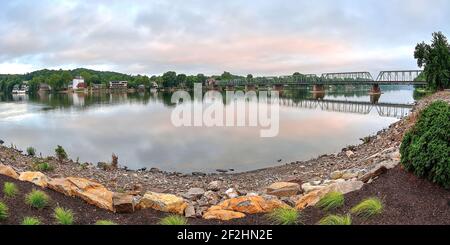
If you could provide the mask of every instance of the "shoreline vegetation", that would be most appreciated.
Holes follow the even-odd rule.
[[[244,199],[248,202],[266,202],[271,203],[272,207],[282,207],[289,204],[301,209],[311,205],[308,195],[329,187],[344,181],[350,186],[343,185],[344,190],[371,189],[358,183],[390,184],[375,181],[380,173],[371,173],[375,166],[384,165],[376,171],[385,172],[384,166],[398,170],[389,170],[390,175],[409,175],[395,166],[400,162],[399,150],[403,136],[414,124],[419,112],[431,103],[438,100],[450,103],[450,91],[441,91],[423,98],[416,103],[410,115],[391,125],[374,136],[367,137],[361,145],[347,147],[337,154],[322,155],[317,158],[306,161],[288,163],[284,165],[242,173],[228,174],[212,174],[194,173],[190,175],[164,172],[156,169],[133,171],[117,167],[117,162],[108,163],[104,166],[99,167],[93,164],[81,164],[68,159],[58,146],[58,156],[44,158],[29,156],[31,149],[24,152],[0,145],[0,164],[12,167],[17,172],[22,172],[41,170],[50,178],[78,177],[88,179],[100,183],[110,190],[127,195],[141,196],[145,199],[149,192],[154,193],[170,193],[171,197],[189,201],[183,204],[183,214],[190,218],[205,218],[205,212],[215,218],[223,218],[223,212],[235,218],[240,216],[241,212],[228,211],[219,209],[220,205],[233,205],[230,200],[239,199]],[[246,217],[242,222],[268,222],[260,215]],[[280,192],[287,193],[295,192],[295,195],[282,195],[273,199],[269,199]],[[450,193],[444,189],[442,198],[450,200]],[[442,189],[430,183],[431,188]],[[152,216],[163,217],[162,213]],[[289,212],[279,212],[284,213],[296,216]],[[368,174],[376,174],[366,178]],[[216,206],[218,210],[210,209]],[[299,194],[301,188],[303,194]],[[357,195],[352,193],[347,195]]]

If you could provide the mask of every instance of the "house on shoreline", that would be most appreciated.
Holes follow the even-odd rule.
[[[72,89],[75,90],[86,89],[87,87],[87,86],[83,77],[79,76],[78,76],[74,78],[72,82]]]
[[[110,81],[109,84],[109,88],[112,89],[127,89],[128,87],[128,81]]]

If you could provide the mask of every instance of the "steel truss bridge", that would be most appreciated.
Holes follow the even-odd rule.
[[[408,115],[413,106],[408,104],[382,103],[375,103],[354,101],[334,100],[328,100],[306,99],[301,100],[297,102],[287,98],[280,98],[278,103],[282,106],[293,107],[297,107],[309,109],[320,109],[324,111],[339,112],[351,113],[364,114],[369,114],[375,109],[379,116],[386,117],[401,118]]]
[[[331,73],[323,73],[320,77],[314,74],[285,76],[277,77],[260,77],[248,79],[246,78],[227,80],[222,80],[217,82],[217,86],[244,86],[248,85],[257,86],[284,85],[375,85],[373,84],[382,85],[424,85],[427,83],[419,78],[423,70],[399,70],[395,71],[381,71],[375,80],[369,72],[353,72]]]

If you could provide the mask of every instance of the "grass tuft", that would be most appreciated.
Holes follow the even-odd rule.
[[[7,219],[9,215],[9,210],[7,206],[7,205],[2,202],[0,202],[0,221],[3,220]]]
[[[17,187],[14,183],[9,182],[5,182],[4,184],[3,191],[5,197],[8,198],[13,198],[17,195],[19,191]]]
[[[273,210],[271,213],[267,214],[268,219],[274,224],[277,225],[295,225],[301,223],[299,219],[300,219],[301,216],[299,211],[293,208],[280,208]]]
[[[47,162],[42,162],[44,163],[39,163],[35,164],[34,169],[37,171],[46,172],[51,171],[53,170],[53,166],[51,165]]]
[[[320,200],[317,204],[316,206],[326,211],[338,208],[344,205],[344,196],[342,193],[338,192],[329,192],[322,198]]]
[[[74,220],[74,216],[72,210],[68,209],[65,209],[61,207],[57,207],[54,211],[54,218],[55,218],[57,223],[61,225],[72,225]]]
[[[114,222],[109,220],[99,220],[94,224],[97,225],[116,225],[118,224]]]
[[[25,217],[22,222],[22,225],[40,225],[41,223],[37,218],[33,217]]]
[[[160,220],[159,224],[162,225],[188,225],[188,222],[186,218],[182,216],[178,215],[170,215]]]
[[[41,191],[37,190],[33,190],[33,191],[27,194],[25,198],[25,202],[33,208],[42,209],[49,205],[50,199],[50,197],[45,193]]]
[[[320,225],[351,225],[352,222],[351,217],[350,215],[344,215],[346,216],[340,215],[328,215],[320,220],[318,223]]]
[[[373,197],[374,198],[370,198],[366,199],[351,209],[351,213],[361,217],[368,218],[381,213],[383,210],[383,205],[381,201],[377,198]]]
[[[31,147],[29,147],[26,149],[28,156],[35,156],[36,155],[36,151],[35,148]]]

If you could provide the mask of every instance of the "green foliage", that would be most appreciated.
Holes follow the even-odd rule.
[[[42,209],[49,205],[50,199],[50,197],[45,193],[41,191],[37,190],[33,190],[33,191],[27,194],[25,198],[25,202],[33,208]]]
[[[340,215],[328,215],[320,220],[318,223],[320,225],[350,225],[352,224],[352,220],[350,215],[344,215],[346,216]]]
[[[5,197],[9,198],[13,198],[17,195],[19,191],[17,187],[14,183],[9,182],[5,182],[4,184],[3,191]]]
[[[441,32],[433,33],[432,45],[429,45],[424,42],[417,44],[415,49],[414,56],[417,60],[418,66],[420,67],[424,67],[424,73],[427,81],[429,85],[432,89],[442,89],[450,87],[450,46],[448,42],[446,37]]]
[[[35,156],[36,152],[35,148],[31,147],[28,147],[26,150],[28,155],[31,156]]]
[[[162,225],[187,225],[188,223],[187,219],[185,217],[178,215],[170,215],[160,220],[159,224]]]
[[[56,149],[55,150],[56,157],[57,157],[60,162],[61,162],[66,159],[67,159],[68,156],[66,152],[62,146],[58,145]]]
[[[34,169],[37,171],[45,172],[52,171],[54,169],[52,165],[47,162],[42,162],[44,163],[39,163],[35,164]]]
[[[383,205],[381,201],[377,198],[368,198],[357,205],[351,209],[351,213],[361,217],[368,218],[369,218],[375,215],[382,213],[383,209]]]
[[[412,172],[419,177],[423,177],[446,188],[450,188],[450,158],[449,154],[450,150],[450,105],[442,101],[438,101],[433,103],[423,110],[413,128],[405,134],[400,148],[401,158],[401,162],[405,169]]]
[[[74,221],[74,216],[72,210],[68,209],[65,209],[61,207],[57,207],[54,211],[54,217],[57,223],[61,225],[72,225]]]
[[[0,202],[0,221],[5,219],[8,218],[9,212],[9,210],[7,206],[2,202]]]
[[[40,220],[34,217],[25,217],[22,222],[22,225],[39,225],[42,223],[39,221]]]
[[[109,220],[100,220],[96,222],[95,225],[116,225],[118,224],[114,222]]]
[[[301,216],[299,211],[293,208],[280,208],[273,210],[271,213],[267,214],[268,219],[274,224],[277,225],[293,225],[301,223],[299,219],[300,219]]]
[[[338,192],[329,192],[322,198],[321,198],[317,204],[317,207],[329,211],[327,210],[335,209],[344,205],[344,196],[342,193]]]

